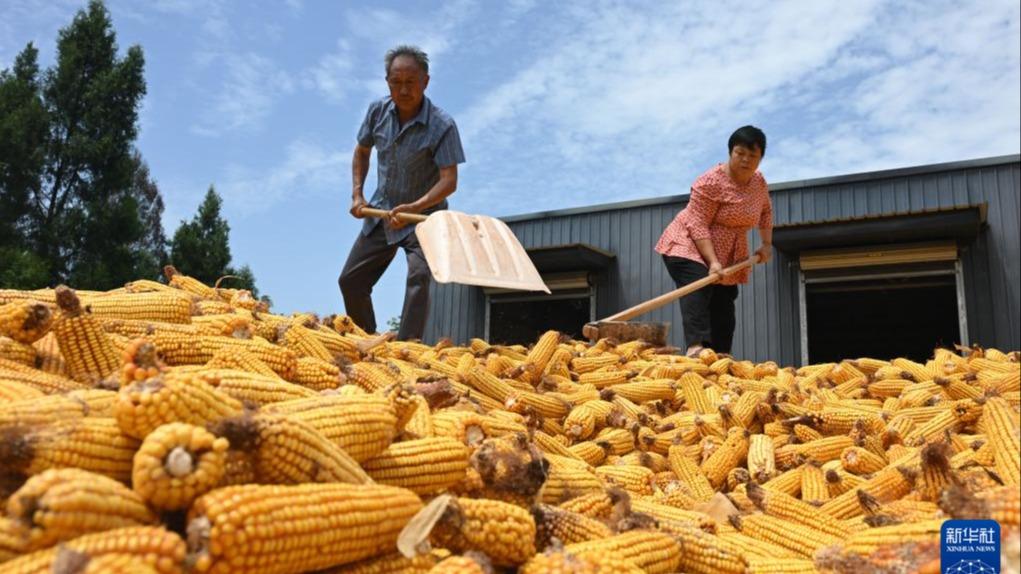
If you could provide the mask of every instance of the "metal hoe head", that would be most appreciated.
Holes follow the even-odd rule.
[[[550,292],[524,249],[507,225],[496,218],[444,210],[430,214],[426,220],[416,226],[416,234],[434,279],[440,283],[454,283],[521,290]]]

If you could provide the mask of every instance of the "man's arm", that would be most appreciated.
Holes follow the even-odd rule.
[[[456,191],[457,183],[457,163],[447,167],[440,168],[438,181],[429,190],[425,195],[413,202],[399,205],[390,210],[389,223],[395,229],[407,225],[395,217],[397,213],[419,213],[439,203]]]
[[[356,144],[352,161],[352,201],[350,209],[350,213],[357,218],[361,218],[360,209],[367,205],[363,193],[363,186],[369,170],[371,158],[371,148]]]

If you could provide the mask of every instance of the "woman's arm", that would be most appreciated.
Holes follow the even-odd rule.
[[[692,187],[686,211],[689,211],[688,226],[689,235],[693,241],[699,253],[708,267],[710,273],[716,273],[722,270],[722,266],[718,258],[711,240],[710,226],[715,218],[719,205],[702,186],[698,180]]]

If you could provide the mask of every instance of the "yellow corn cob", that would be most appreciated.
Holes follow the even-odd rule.
[[[42,338],[50,329],[53,317],[49,307],[45,304],[29,300],[0,305],[0,336],[4,336],[24,344],[30,344]]]
[[[558,572],[568,572],[576,574],[643,574],[644,570],[623,558],[617,553],[606,550],[587,550],[584,556],[579,556],[563,551],[551,551],[541,554],[537,554],[519,569],[519,574],[544,574]]]
[[[67,376],[67,369],[66,364],[60,351],[59,345],[54,334],[51,332],[31,344],[36,349],[37,361],[36,367],[40,370],[47,373],[63,376]]]
[[[199,335],[224,336],[243,339],[250,339],[253,335],[252,320],[247,316],[231,313],[193,316],[190,320]]]
[[[443,437],[435,437],[406,441],[394,444],[380,454],[364,462],[362,466],[370,477],[378,483],[406,488],[420,495],[428,495],[440,493],[456,484],[463,478],[468,467],[469,450],[465,445],[454,439]]]
[[[107,334],[103,331],[97,319],[88,311],[82,309],[80,302],[74,291],[64,286],[56,288],[58,306],[61,310],[61,314],[54,322],[53,329],[71,377],[81,382],[94,383],[105,378],[115,371],[120,364],[117,354]]]
[[[281,402],[268,405],[262,410],[272,413],[282,413],[308,424],[340,447],[358,462],[366,461],[384,451],[399,433],[397,411],[394,403],[387,396],[376,394],[330,395]]]
[[[122,482],[130,481],[132,459],[139,445],[139,441],[123,433],[114,419],[105,417],[87,417],[75,420],[62,420],[38,427],[16,427],[6,430],[4,438],[0,443],[0,469],[7,473],[32,476],[52,468],[75,467],[101,474]]]
[[[433,413],[431,418],[434,431],[436,436],[453,438],[471,447],[476,446],[489,436],[485,417],[475,412],[446,409]]]
[[[993,397],[986,402],[982,421],[994,453],[996,471],[1006,485],[1017,486],[1021,481],[1021,446],[1019,446],[1019,433],[1018,426],[1013,419],[1013,411],[1003,398]]]
[[[251,454],[258,480],[267,484],[299,484],[307,482],[344,482],[354,484],[367,484],[373,481],[351,456],[307,423],[285,414],[266,412],[220,420],[211,427],[215,435],[227,438],[232,447]]]
[[[13,559],[24,553],[27,547],[28,529],[19,521],[10,519],[4,516],[0,516],[0,565]]]
[[[703,471],[696,463],[685,455],[682,447],[678,445],[670,446],[667,458],[670,468],[679,479],[688,486],[694,498],[701,501],[708,501],[715,492],[712,485]]]
[[[0,404],[5,406],[17,401],[42,397],[45,396],[42,391],[32,386],[19,382],[5,379],[0,376]],[[0,417],[0,427],[5,423],[1,422],[6,418],[7,413],[5,411]]]
[[[121,388],[115,408],[117,421],[125,433],[136,438],[144,438],[147,434],[163,424],[174,422],[181,422],[201,426],[240,414],[244,408],[240,402],[226,394],[220,392],[199,377],[167,372],[148,379],[127,384]]]
[[[635,448],[635,436],[628,430],[617,428],[604,428],[593,437],[593,441],[600,445],[606,450],[608,454],[619,455],[623,455],[632,452]]]
[[[749,446],[749,434],[747,430],[735,428],[735,432],[731,432],[726,441],[716,450],[709,457],[700,467],[713,488],[718,488],[724,484],[727,474],[731,469],[745,461]]]
[[[66,395],[40,395],[3,404],[0,414],[0,429],[15,427],[29,427],[48,424],[64,420],[74,420],[88,415],[90,410],[89,405],[82,401],[76,400]]]
[[[437,556],[431,553],[416,556],[412,558],[406,558],[398,552],[393,552],[376,557],[369,558],[353,563],[317,571],[317,574],[426,574],[439,562]]]
[[[773,478],[762,485],[765,488],[785,493],[791,496],[797,497],[801,491],[802,479],[802,473],[805,466],[800,464],[792,468],[777,475]]]
[[[208,286],[199,280],[179,272],[173,265],[166,265],[163,269],[164,276],[167,278],[169,286],[200,297],[204,299],[219,301],[220,299],[216,289]]]
[[[186,324],[191,322],[192,310],[192,298],[174,293],[158,292],[149,292],[134,294],[106,295],[89,297],[84,301],[93,315],[98,318],[141,320]]]
[[[443,509],[436,523],[432,525],[430,538],[436,545],[458,553],[472,550],[482,552],[492,560],[493,564],[506,566],[522,564],[535,554],[536,523],[528,510],[511,504],[495,500],[460,498],[444,495],[434,500],[431,504]]]
[[[544,333],[537,341],[527,355],[525,363],[534,367],[536,373],[542,374],[557,349],[561,335],[556,331],[551,330]]]
[[[677,398],[683,398],[687,406],[688,410],[700,414],[707,414],[715,412],[715,406],[710,403],[704,389],[705,381],[702,377],[692,372],[682,374],[677,383],[678,391]]]
[[[334,358],[327,348],[316,338],[312,335],[310,330],[300,324],[293,323],[283,328],[282,328],[278,339],[284,346],[294,351],[298,356],[313,357],[326,361],[332,361]]]
[[[224,475],[228,442],[199,427],[182,423],[171,423],[159,427],[147,435],[133,460],[132,480],[133,488],[151,507],[163,510],[176,510],[189,507],[194,499],[215,487]]]
[[[848,436],[831,436],[799,445],[795,445],[794,451],[807,457],[821,464],[833,460],[839,459],[843,451],[854,446],[854,441]]]
[[[583,466],[555,464],[550,465],[548,476],[541,492],[541,501],[545,503],[559,505],[573,498],[587,494],[603,492],[605,486],[604,482],[582,462],[577,463]]]
[[[298,357],[295,372],[291,381],[316,391],[335,389],[342,385],[346,380],[341,374],[340,368],[336,364],[311,357]]]
[[[64,571],[57,569],[63,561],[58,556],[72,552],[75,563],[97,560],[109,555],[131,557],[160,574],[180,574],[184,569],[186,546],[180,536],[161,527],[133,526],[84,535],[57,546],[24,555],[1,565],[5,574],[46,574]]]
[[[642,569],[649,574],[663,574],[674,572],[681,559],[680,545],[671,536],[664,533],[652,531],[631,531],[602,539],[565,545],[565,551],[583,557],[594,551],[608,551],[613,552]]]
[[[204,370],[197,372],[194,377],[205,381],[215,388],[219,392],[235,399],[245,405],[260,406],[265,406],[284,401],[316,397],[317,393],[311,389],[282,380],[274,374],[268,375],[259,374],[248,371],[225,368]]]
[[[812,558],[819,549],[840,543],[841,538],[814,529],[804,525],[765,514],[751,514],[742,516],[732,515],[731,520],[741,533],[751,537],[781,546],[808,558]]]
[[[150,525],[156,523],[156,517],[149,511],[141,497],[123,484],[108,477],[74,468],[49,469],[30,478],[12,496],[7,507],[7,516],[22,523],[27,529],[27,551],[37,550],[90,533],[130,526]]]
[[[513,410],[532,408],[542,416],[554,419],[562,419],[571,409],[569,403],[552,395],[542,394],[524,390],[513,392],[505,401],[506,408]]]
[[[724,532],[717,535],[720,540],[724,543],[724,547],[731,548],[746,560],[751,560],[765,558],[771,558],[780,561],[787,559],[801,559],[798,554],[783,547],[747,536],[739,532]]]
[[[565,544],[595,540],[606,538],[614,534],[610,528],[600,520],[552,506],[543,504],[538,504],[531,510],[536,524],[537,532],[537,545],[540,550],[546,548],[554,538]]]
[[[395,383],[403,382],[399,369],[383,364],[367,362],[358,362],[345,367],[343,371],[348,382],[355,384],[370,392],[377,391]]]
[[[675,385],[673,381],[669,379],[653,379],[637,382],[632,382],[613,386],[613,393],[639,404],[657,400],[673,401],[675,394]]]
[[[879,471],[887,465],[887,461],[882,457],[862,447],[853,446],[844,449],[840,456],[842,467],[850,473],[861,475],[866,474],[871,474]]]
[[[845,538],[849,533],[838,520],[817,510],[818,509],[808,503],[783,493],[763,488],[751,481],[746,488],[749,499],[761,510],[766,514],[787,520],[800,525],[806,526],[815,531],[838,538]]]
[[[277,374],[267,365],[261,360],[255,357],[250,353],[244,350],[234,349],[221,349],[213,354],[205,366],[210,369],[234,369],[246,371],[274,378],[279,378]]]
[[[293,486],[234,486],[215,490],[198,498],[189,513],[189,531],[197,536],[190,538],[189,551],[196,572],[256,572],[268,574],[310,571],[355,562],[393,548],[400,530],[421,507],[418,497],[404,489],[380,485],[304,484]],[[274,540],[287,540],[286,546],[278,546]]]
[[[611,367],[581,374],[578,378],[578,382],[584,384],[590,384],[599,389],[625,383],[631,378],[637,374],[635,371],[614,369]]]
[[[839,519],[851,518],[861,515],[863,511],[858,502],[858,491],[862,491],[872,496],[881,502],[887,502],[903,497],[913,489],[914,476],[901,465],[911,461],[902,457],[897,463],[891,464],[868,479],[858,488],[835,497],[821,506],[819,510]]]
[[[618,464],[614,465],[600,466],[595,469],[596,475],[603,479],[606,483],[618,485],[628,491],[636,494],[649,495],[653,494],[652,479],[654,472],[650,469],[642,466]]]
[[[925,543],[938,544],[943,519],[938,519],[913,523],[909,523],[873,528],[851,535],[844,544],[844,549],[849,552],[861,555],[867,555],[871,554],[882,546],[892,544]]]
[[[792,558],[780,559],[768,557],[752,557],[748,559],[748,565],[747,574],[814,574],[819,571],[815,566],[813,560]]]
[[[774,454],[774,447],[772,442],[765,434],[750,435],[749,450],[747,458],[747,468],[753,479],[760,484],[766,482],[776,474],[776,468]]]
[[[577,496],[563,502],[557,507],[566,511],[580,514],[588,517],[604,520],[609,519],[616,506],[630,504],[630,499],[626,493],[619,489],[608,489]]]
[[[801,479],[801,499],[807,503],[816,504],[821,504],[827,501],[831,498],[829,486],[826,480],[825,474],[819,466],[813,462],[809,462],[802,466]]]
[[[693,574],[744,574],[747,563],[738,546],[715,535],[707,533],[690,523],[671,520],[660,521],[660,529],[673,537],[681,547],[680,559],[676,567],[677,571],[689,572]]]

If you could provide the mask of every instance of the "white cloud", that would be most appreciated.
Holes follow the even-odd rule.
[[[771,181],[929,162],[1017,151],[1020,126],[1019,105],[1018,8],[1007,3],[959,6],[955,3],[802,2],[791,1],[741,7],[708,3],[660,4],[644,9],[600,3],[550,11],[536,35],[549,41],[530,62],[456,114],[473,171],[466,173],[459,208],[512,213],[683,192],[695,175],[725,157],[727,135],[746,122],[762,126],[772,137],[764,168]],[[546,195],[556,204],[531,207],[521,199],[534,197],[536,187],[558,193]]]
[[[285,198],[292,199],[299,196],[320,194],[326,197],[343,187],[344,181],[349,183],[350,165],[352,152],[350,148],[342,150],[327,148],[312,142],[297,140],[287,145],[282,163],[262,169],[254,169],[248,166],[232,165],[224,169],[225,178],[215,186],[228,203],[243,215],[266,211]]]
[[[236,54],[228,53],[220,55],[216,62],[222,66],[225,78],[212,98],[208,108],[202,113],[198,124],[192,127],[192,131],[202,136],[217,136],[225,132],[258,128],[269,113],[278,98],[293,91],[294,83],[289,74],[280,68],[270,59],[255,53]]]
[[[337,50],[322,56],[315,66],[303,74],[302,86],[308,89],[316,89],[329,100],[335,103],[343,102],[352,88],[353,57],[350,42],[342,39],[337,41]]]

